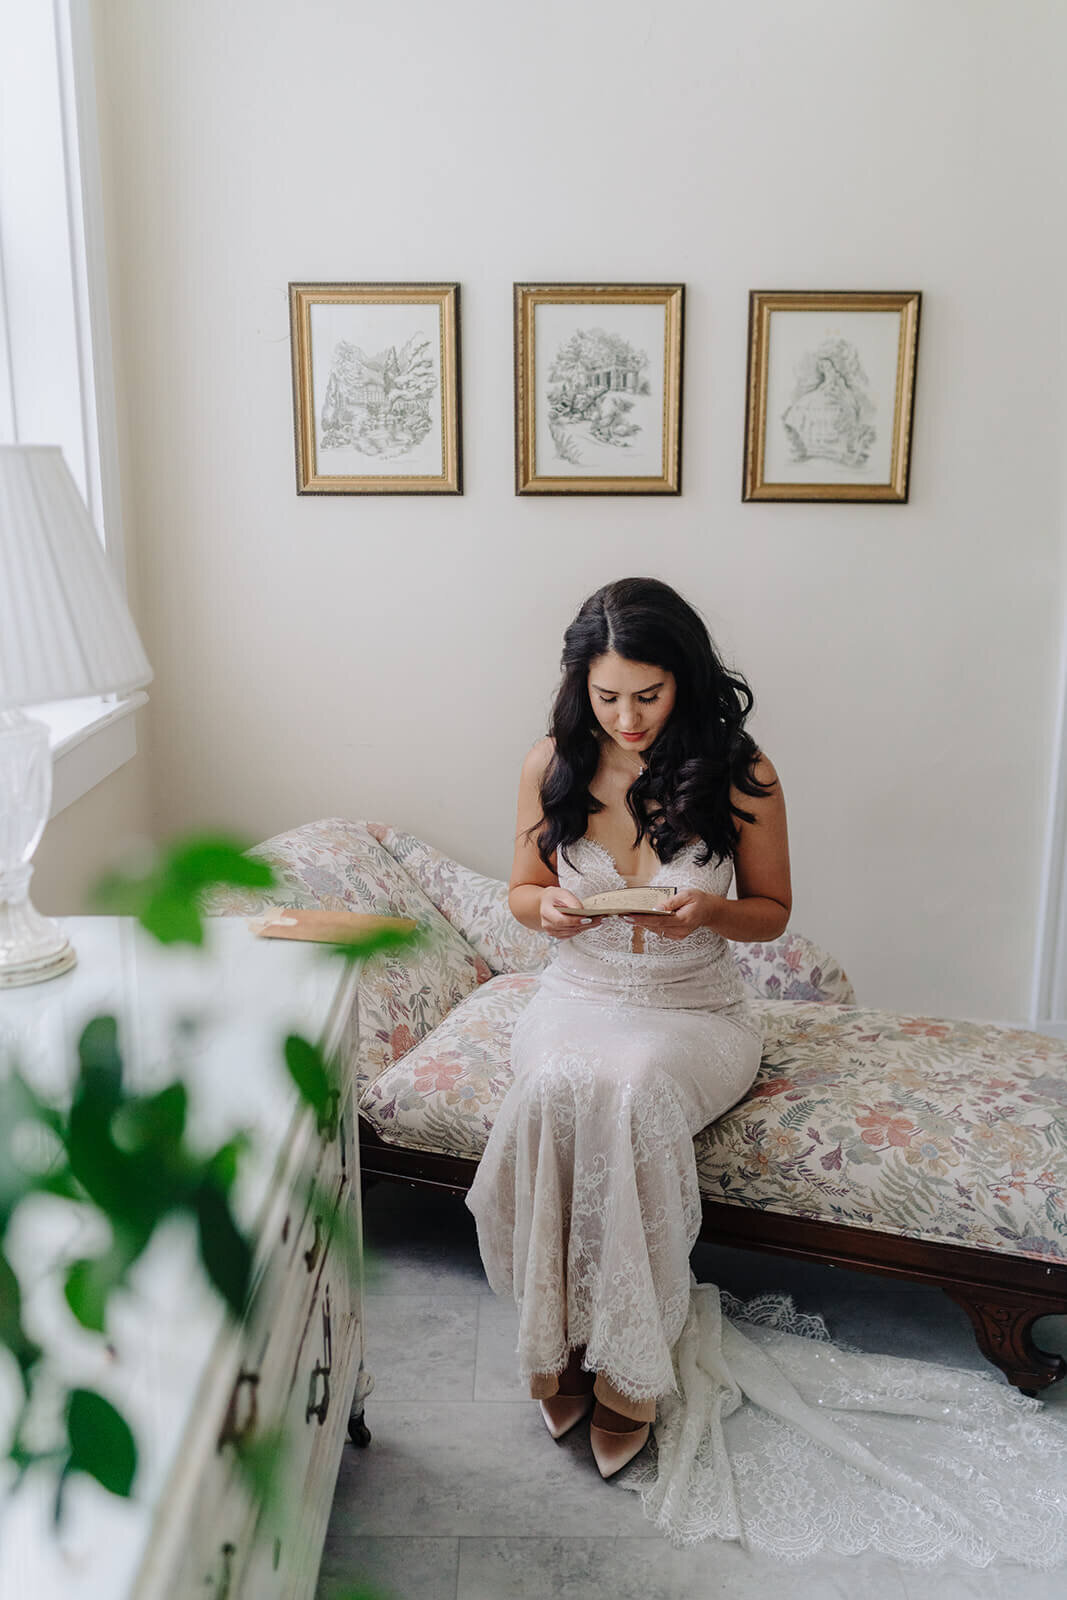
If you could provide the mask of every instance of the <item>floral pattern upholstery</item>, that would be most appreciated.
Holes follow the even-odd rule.
[[[429,1151],[480,1159],[498,1108],[511,1083],[510,1040],[515,1021],[537,987],[537,974],[509,974],[495,977],[464,1001],[419,1045],[372,1084],[360,1100],[360,1110],[388,1142]]]
[[[855,1002],[855,993],[850,980],[835,959],[801,934],[788,931],[776,940],[761,944],[734,944],[733,953],[737,967],[751,995],[776,1000],[800,1001],[851,1004]]]
[[[472,871],[415,836],[373,821],[365,826],[410,874],[453,927],[487,962],[494,973],[541,971],[551,955],[550,939],[517,923],[508,907],[506,883]],[[833,958],[801,934],[789,932],[777,940],[761,944],[737,944],[732,947],[740,975],[752,994],[775,999],[852,1003],[856,999],[850,980]]]
[[[267,892],[220,888],[205,899],[204,908],[209,914],[254,916],[270,904],[413,917],[425,937],[418,947],[376,956],[363,965],[359,993],[359,1051],[355,1074],[357,1090],[406,1053],[439,1024],[460,1001],[492,975],[485,961],[457,934],[417,884],[362,823],[330,818],[280,834],[253,848],[248,854],[271,863],[278,879],[277,888]]]
[[[1057,1261],[1067,1258],[1067,1045],[1043,1035],[978,1023],[908,1016],[838,1004],[759,1000],[766,1041],[760,1074],[746,1098],[696,1138],[701,1192],[727,1203],[907,1236]],[[498,976],[471,995],[413,1050],[376,1079],[363,1096],[361,1110],[387,1142],[478,1159],[510,1081],[509,1040],[514,1022],[536,986],[535,975]]]

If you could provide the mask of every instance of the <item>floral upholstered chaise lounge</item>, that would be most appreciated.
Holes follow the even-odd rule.
[[[695,1140],[707,1239],[936,1284],[969,1312],[982,1351],[1018,1388],[1033,1394],[1065,1374],[1067,1362],[1035,1346],[1031,1326],[1042,1315],[1067,1312],[1067,1045],[1038,1033],[938,1018],[907,1016],[860,1006],[841,967],[799,934],[789,933],[769,945],[734,945],[739,970],[762,1014],[765,1040],[761,1070],[749,1095]],[[302,826],[258,845],[253,854],[272,863],[279,883],[268,900],[240,890],[215,894],[208,908],[216,914],[255,915],[268,903],[413,916],[428,936],[415,951],[375,957],[361,973],[356,1081],[363,1181],[388,1178],[461,1192],[469,1188],[497,1109],[510,1084],[509,1034],[550,954],[550,941],[511,918],[504,883],[476,874],[410,834],[376,823],[330,819]]]

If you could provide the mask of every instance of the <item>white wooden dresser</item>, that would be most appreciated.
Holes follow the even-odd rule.
[[[136,1267],[129,1292],[115,1298],[108,1343],[79,1329],[65,1306],[56,1265],[105,1247],[92,1219],[44,1196],[22,1205],[8,1234],[8,1251],[27,1292],[27,1330],[53,1351],[64,1382],[97,1388],[116,1404],[132,1425],[141,1457],[132,1500],[119,1500],[82,1475],[69,1480],[61,1528],[52,1527],[54,1475],[39,1470],[6,1501],[0,1480],[0,1596],[12,1600],[291,1600],[313,1595],[346,1427],[363,1443],[362,1400],[371,1385],[364,1369],[358,1151],[350,1084],[324,1126],[301,1104],[284,1066],[285,1034],[298,1031],[349,1061],[354,1043],[356,972],[317,946],[253,937],[242,918],[210,919],[207,949],[160,948],[128,918],[70,918],[64,922],[80,959],[73,971],[44,985],[0,992],[0,1071],[13,1057],[42,1092],[61,1097],[74,1081],[77,1039],[87,1017],[108,1011],[119,1015],[127,1085],[151,1090],[179,1075],[191,1086],[188,1137],[206,1152],[241,1128],[253,1136],[233,1197],[238,1220],[255,1238],[254,1294],[246,1321],[236,1328],[203,1277],[191,1224],[165,1223]],[[237,1450],[268,1438],[284,1429],[281,1490],[266,1507],[254,1501]],[[0,1432],[12,1415],[14,1373],[0,1367]],[[347,1224],[348,1243],[330,1223],[334,1206]]]

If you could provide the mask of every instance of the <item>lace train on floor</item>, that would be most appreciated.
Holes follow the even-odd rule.
[[[713,1538],[732,1540],[786,1562],[800,1562],[823,1551],[850,1554],[870,1549],[904,1562],[928,1567],[950,1555],[979,1568],[1001,1557],[1046,1570],[1067,1561],[1067,1426],[1041,1400],[1024,1397],[994,1376],[898,1357],[871,1355],[832,1341],[821,1317],[797,1313],[790,1296],[763,1295],[744,1304],[693,1278],[689,1312],[674,1357],[680,1393],[661,1398],[650,1459],[637,1462],[618,1482],[641,1493],[647,1516],[674,1544],[687,1545]]]

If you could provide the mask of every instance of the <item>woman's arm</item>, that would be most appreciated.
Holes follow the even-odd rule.
[[[730,802],[755,816],[751,824],[737,818],[739,837],[734,860],[737,900],[686,888],[667,902],[673,913],[671,920],[634,916],[631,921],[669,937],[682,938],[699,927],[708,927],[731,941],[762,942],[778,938],[787,927],[792,905],[785,799],[772,762],[761,753],[753,772],[760,783],[774,782],[775,787],[765,796],[753,797],[731,787]]]
[[[737,818],[740,834],[734,861],[737,900],[719,897],[708,925],[728,939],[743,942],[763,942],[777,938],[786,930],[791,912],[792,900],[786,810],[783,791],[773,764],[762,752],[754,767],[754,776],[760,783],[774,782],[775,788],[763,797],[752,797],[732,787],[730,797],[732,804],[755,815],[752,824]]]
[[[540,795],[541,783],[553,755],[553,742],[547,737],[532,748],[524,762],[520,779],[515,854],[509,886],[509,905],[513,915],[523,925],[558,938],[571,938],[597,924],[601,919],[567,917],[558,913],[556,906],[578,907],[581,903],[573,894],[559,886],[557,874],[540,858],[536,844],[536,834],[543,819]]]

